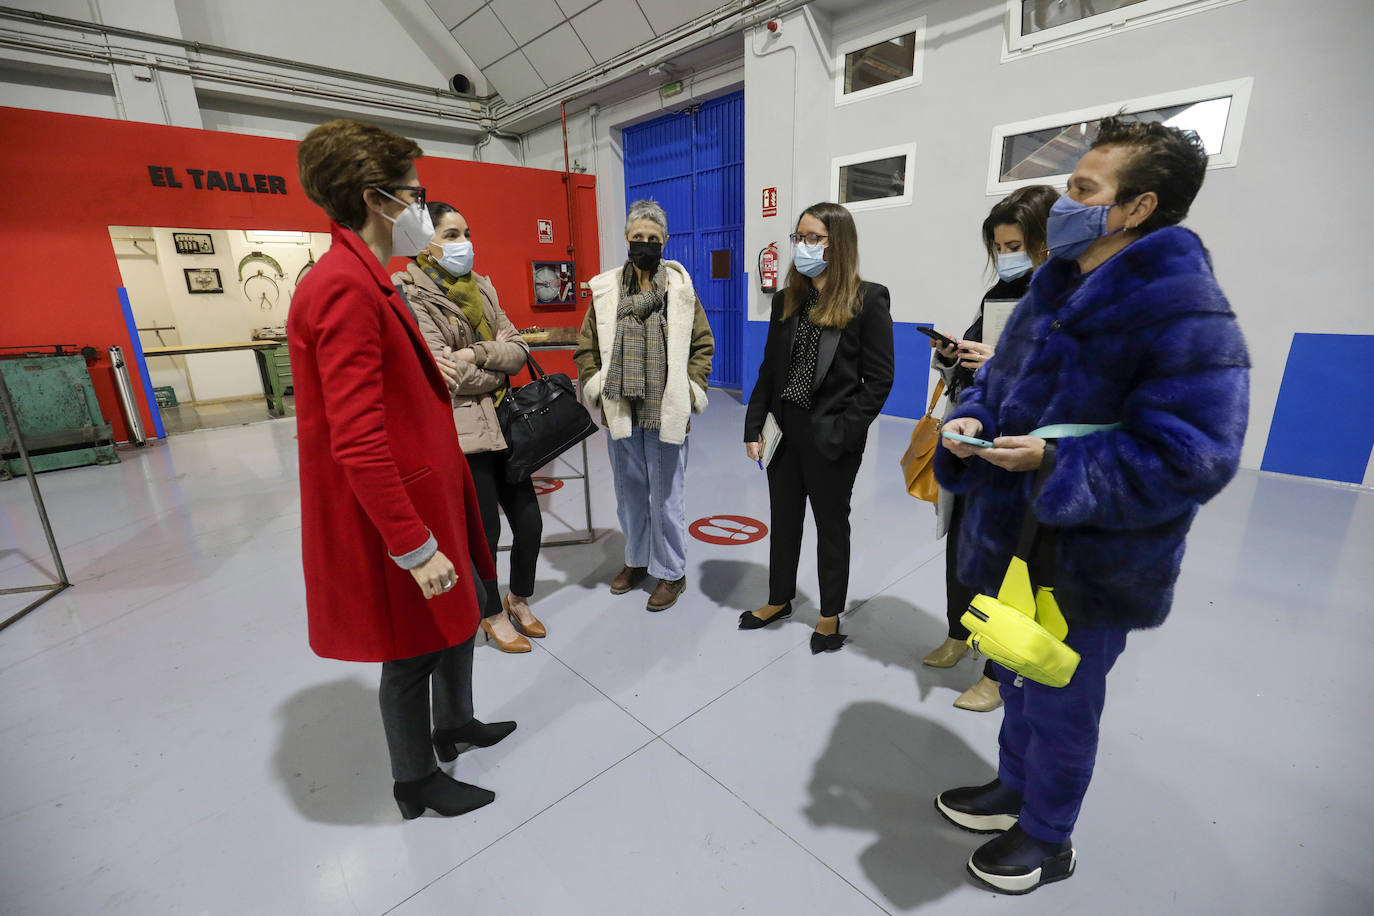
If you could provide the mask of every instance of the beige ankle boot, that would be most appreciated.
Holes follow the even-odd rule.
[[[951,638],[947,638],[944,643],[926,656],[921,662],[925,665],[937,668],[949,668],[954,666],[964,655],[968,650],[968,646],[964,641]]]
[[[957,698],[953,705],[957,708],[973,711],[986,712],[999,708],[1002,704],[998,683],[995,679],[984,676],[976,683]]]

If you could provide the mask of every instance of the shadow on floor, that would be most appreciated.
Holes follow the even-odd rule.
[[[992,768],[959,736],[937,722],[875,701],[862,701],[844,708],[835,722],[826,749],[815,763],[809,787],[811,802],[803,812],[813,825],[873,833],[876,840],[860,854],[859,863],[866,876],[893,905],[906,911],[934,901],[971,882],[964,868],[970,853],[988,839],[962,831],[942,819],[932,801],[939,792],[955,786],[983,784],[995,776]]]
[[[390,765],[378,707],[377,690],[349,677],[303,689],[278,706],[279,736],[271,762],[279,782],[300,815],[317,823],[345,825],[395,824],[400,818],[391,795]]]
[[[881,594],[866,601],[842,617],[842,627],[852,636],[842,651],[856,651],[888,666],[903,667],[913,672],[921,701],[926,700],[933,688],[952,689],[956,695],[974,684],[980,678],[983,662],[981,656],[976,662],[971,651],[952,668],[940,669],[922,665],[921,659],[945,640],[949,629],[943,613],[920,607],[894,595]]]

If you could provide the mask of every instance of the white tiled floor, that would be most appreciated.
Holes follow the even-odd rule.
[[[591,447],[597,544],[543,552],[536,605],[551,634],[524,657],[479,648],[476,676],[479,715],[520,720],[520,729],[502,746],[461,756],[457,774],[497,791],[497,803],[467,818],[402,821],[393,806],[375,695],[376,667],[317,660],[305,646],[292,420],[190,433],[125,456],[121,466],[56,472],[40,478],[74,587],[0,635],[0,913],[804,914],[929,913],[1368,913],[1374,910],[1374,742],[1362,650],[1374,642],[1374,493],[1246,472],[1198,518],[1172,618],[1161,630],[1136,634],[1112,677],[1098,772],[1075,837],[1080,867],[1074,878],[1012,903],[972,886],[962,865],[979,840],[944,824],[930,805],[938,789],[990,777],[1000,716],[954,711],[952,698],[977,676],[971,659],[948,672],[922,668],[918,658],[944,636],[942,551],[929,507],[901,495],[896,464],[911,423],[880,420],[855,495],[856,545],[845,650],[814,658],[805,644],[816,613],[809,562],[795,620],[764,632],[738,633],[736,615],[765,598],[767,545],[692,546],[688,593],[669,613],[644,613],[642,592],[614,599],[604,587],[622,559],[603,443]],[[767,516],[764,479],[741,455],[741,407],[723,394],[694,426],[688,513]],[[23,480],[0,485],[0,587],[41,582],[44,547]],[[581,492],[570,482],[549,504],[549,534],[580,520]]]

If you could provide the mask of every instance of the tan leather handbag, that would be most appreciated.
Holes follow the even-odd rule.
[[[933,459],[939,443],[941,422],[933,416],[934,408],[946,388],[942,377],[934,389],[926,414],[918,421],[912,433],[909,446],[900,461],[907,493],[915,498],[933,503],[937,501],[939,490],[933,471]]]

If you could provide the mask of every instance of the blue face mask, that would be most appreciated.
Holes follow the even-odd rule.
[[[1032,269],[1033,264],[1028,253],[1024,251],[999,254],[997,261],[997,272],[1001,280],[1010,281],[1025,275]]]
[[[446,242],[442,244],[443,255],[436,259],[442,268],[455,277],[465,276],[472,271],[474,259],[474,248],[470,241],[465,240],[454,242]]]
[[[814,279],[826,270],[827,263],[824,257],[825,247],[820,245],[812,246],[799,242],[794,246],[793,257],[793,266],[803,275]]]
[[[1128,202],[1134,198],[1111,205],[1085,205],[1074,200],[1066,194],[1058,198],[1052,206],[1047,222],[1047,244],[1052,257],[1070,260],[1078,259],[1096,240],[1124,230],[1125,226],[1120,229],[1109,232],[1107,226],[1109,211],[1114,207]]]

